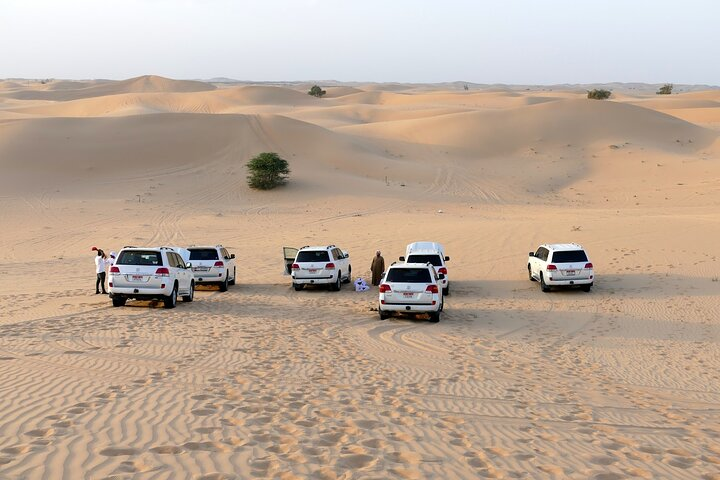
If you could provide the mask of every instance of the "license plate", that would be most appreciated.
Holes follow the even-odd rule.
[[[311,273],[317,273],[318,269],[308,269],[308,272]]]
[[[209,267],[197,267],[193,268],[193,271],[204,272],[209,271]]]
[[[141,275],[132,275],[132,280],[135,281],[142,281],[144,277]]]
[[[565,274],[569,276],[573,276],[577,273],[576,272],[575,270],[567,270],[566,269]]]
[[[415,294],[411,293],[404,292],[403,295],[405,297],[413,297],[414,295]]]

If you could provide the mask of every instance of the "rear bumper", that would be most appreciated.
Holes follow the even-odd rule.
[[[223,283],[227,277],[227,273],[224,269],[222,272],[215,272],[211,271],[205,272],[193,272],[193,276],[196,284]]]
[[[594,278],[578,278],[570,280],[571,279],[566,279],[560,280],[554,279],[550,280],[548,276],[545,280],[546,285],[553,286],[566,286],[585,285],[594,283]]]
[[[109,296],[112,298],[128,298],[148,300],[157,299],[161,299],[171,294],[173,288],[172,283],[170,286],[163,289],[157,288],[144,288],[122,287],[113,287],[109,289]]]
[[[382,311],[397,312],[416,313],[420,313],[435,312],[439,311],[440,305],[438,302],[436,305],[418,304],[387,304],[379,303],[379,310]]]
[[[335,282],[336,277],[332,276],[317,277],[305,278],[299,278],[293,275],[292,278],[293,284],[300,284],[304,285],[313,284],[331,284]]]

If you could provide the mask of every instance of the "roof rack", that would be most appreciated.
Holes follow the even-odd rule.
[[[337,246],[333,244],[330,245],[328,245],[327,248],[334,248]]]
[[[305,248],[309,248],[309,245],[305,245],[307,246],[300,247],[299,251],[300,250],[305,249]]]
[[[121,248],[138,248],[138,247],[130,245],[126,245]]]

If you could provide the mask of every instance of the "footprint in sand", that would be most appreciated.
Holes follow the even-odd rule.
[[[177,455],[185,452],[185,449],[179,446],[169,445],[161,445],[163,446],[158,446],[150,448],[150,452],[158,454],[168,454]]]
[[[139,450],[134,448],[128,447],[111,447],[103,449],[99,453],[100,455],[107,456],[130,456],[139,454],[140,452]]]
[[[222,452],[229,452],[232,450],[227,446],[222,443],[214,441],[206,441],[204,442],[187,442],[182,445],[183,448],[190,451]]]
[[[149,471],[154,468],[143,461],[139,459],[135,460],[124,461],[117,467],[116,471],[120,473],[140,473]]]
[[[39,429],[35,429],[27,432],[24,434],[32,437],[43,438],[51,436],[55,434],[55,432],[54,428],[43,428]]]
[[[31,450],[31,446],[27,444],[22,444],[14,446],[10,447],[7,447],[1,450],[1,452],[6,454],[13,455],[19,455],[27,453]]]
[[[238,478],[236,475],[216,472],[213,473],[205,474],[195,478],[198,480],[234,480]]]

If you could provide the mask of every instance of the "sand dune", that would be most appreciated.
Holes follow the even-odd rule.
[[[578,87],[545,89],[497,87],[465,92],[461,84],[427,85],[393,84],[330,87],[324,99],[309,97],[306,85],[225,87],[141,76],[122,82],[99,81],[0,86],[0,393],[0,478],[31,480],[49,478],[297,479],[426,478],[715,479],[720,465],[720,257],[715,253],[720,232],[720,124],[717,91],[654,97],[652,89],[626,90],[608,102],[588,101]],[[370,259],[379,248],[390,264],[410,241],[435,239],[446,245],[452,289],[439,324],[406,317],[378,320],[376,292],[294,290],[282,272],[281,247],[334,243],[350,252],[354,276],[368,277]],[[223,293],[213,287],[199,288],[193,301],[170,311],[145,301],[114,309],[106,296],[94,295],[93,244],[112,251],[126,245],[182,245],[224,243],[238,259],[238,284]],[[593,291],[542,291],[526,277],[526,254],[541,242],[576,241],[588,248],[597,276]],[[290,184],[267,193],[247,188],[245,162],[259,151],[274,151],[290,161]]]

